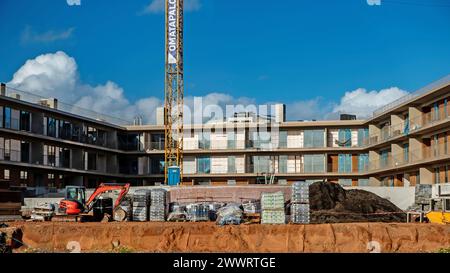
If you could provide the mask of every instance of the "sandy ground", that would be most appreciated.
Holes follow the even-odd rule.
[[[121,250],[137,252],[273,252],[370,252],[370,249],[382,252],[433,252],[440,248],[450,248],[450,226],[430,224],[380,223],[313,224],[309,225],[262,225],[258,224],[233,226],[218,226],[213,223],[158,223],[154,222],[73,223],[45,222],[41,223],[23,222],[9,223],[22,230],[22,239],[25,245],[14,252],[36,251],[49,252],[69,252],[68,247],[74,241],[78,242],[82,252],[111,252]]]

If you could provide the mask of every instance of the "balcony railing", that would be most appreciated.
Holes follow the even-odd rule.
[[[381,158],[377,160],[370,160],[369,170],[372,171],[402,167],[408,164],[419,163],[424,161],[446,157],[450,155],[450,143],[442,143],[442,144],[427,146],[429,147],[411,150],[406,153],[404,151],[397,153],[388,155],[386,158]]]
[[[380,133],[373,134],[369,135],[369,140],[366,146],[369,146],[379,144],[400,136],[404,136],[419,130],[424,127],[428,126],[442,122],[446,120],[450,120],[450,113],[447,113],[447,116],[443,116],[438,119],[427,118],[422,115],[417,117],[413,119],[406,120],[396,124],[388,125],[380,129]]]

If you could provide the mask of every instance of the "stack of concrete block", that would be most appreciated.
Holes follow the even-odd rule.
[[[284,194],[281,192],[277,192],[275,193],[262,193],[261,198],[261,206],[262,210],[261,217],[261,224],[284,224],[286,220],[285,215],[284,202],[285,204]]]
[[[301,181],[302,182],[294,182],[292,186],[291,207],[291,222],[301,224],[310,224],[310,215],[309,192],[309,183]]]
[[[129,196],[125,196],[123,200],[121,201],[120,205],[119,205],[122,210],[125,211],[126,215],[126,221],[132,221],[132,212],[133,214],[132,207],[132,198]]]
[[[137,190],[134,194],[133,196],[132,215],[134,221],[148,221],[149,213],[148,214],[148,209],[150,201],[150,196],[151,192],[149,190],[143,189],[141,190]]]
[[[156,221],[161,222],[165,221],[165,214],[166,208],[165,210],[166,198],[166,191],[163,189],[155,189],[151,191],[150,197],[151,201],[149,211],[149,220],[152,221]]]

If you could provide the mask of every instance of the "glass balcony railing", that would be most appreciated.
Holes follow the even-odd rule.
[[[369,171],[374,171],[393,168],[401,167],[408,164],[419,163],[425,161],[436,159],[444,158],[450,156],[450,144],[446,143],[436,145],[432,145],[418,149],[408,151],[407,153],[404,151],[397,153],[393,154],[389,154],[386,158],[381,158],[377,160],[370,160],[369,167]]]

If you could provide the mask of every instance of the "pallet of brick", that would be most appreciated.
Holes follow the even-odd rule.
[[[284,205],[285,201],[283,192],[276,192],[274,193],[262,193],[261,196],[261,206],[262,210],[273,209],[280,209],[284,210]]]
[[[310,222],[310,205],[308,204],[301,204],[293,203],[295,204],[291,204],[291,212],[290,219],[292,223],[305,224],[309,224]]]
[[[274,210],[270,209],[268,210],[262,210],[261,217],[261,224],[285,224],[286,219],[284,209],[282,210]]]
[[[291,199],[291,203],[308,203],[309,205],[309,183],[305,182],[295,182],[292,184]]]

